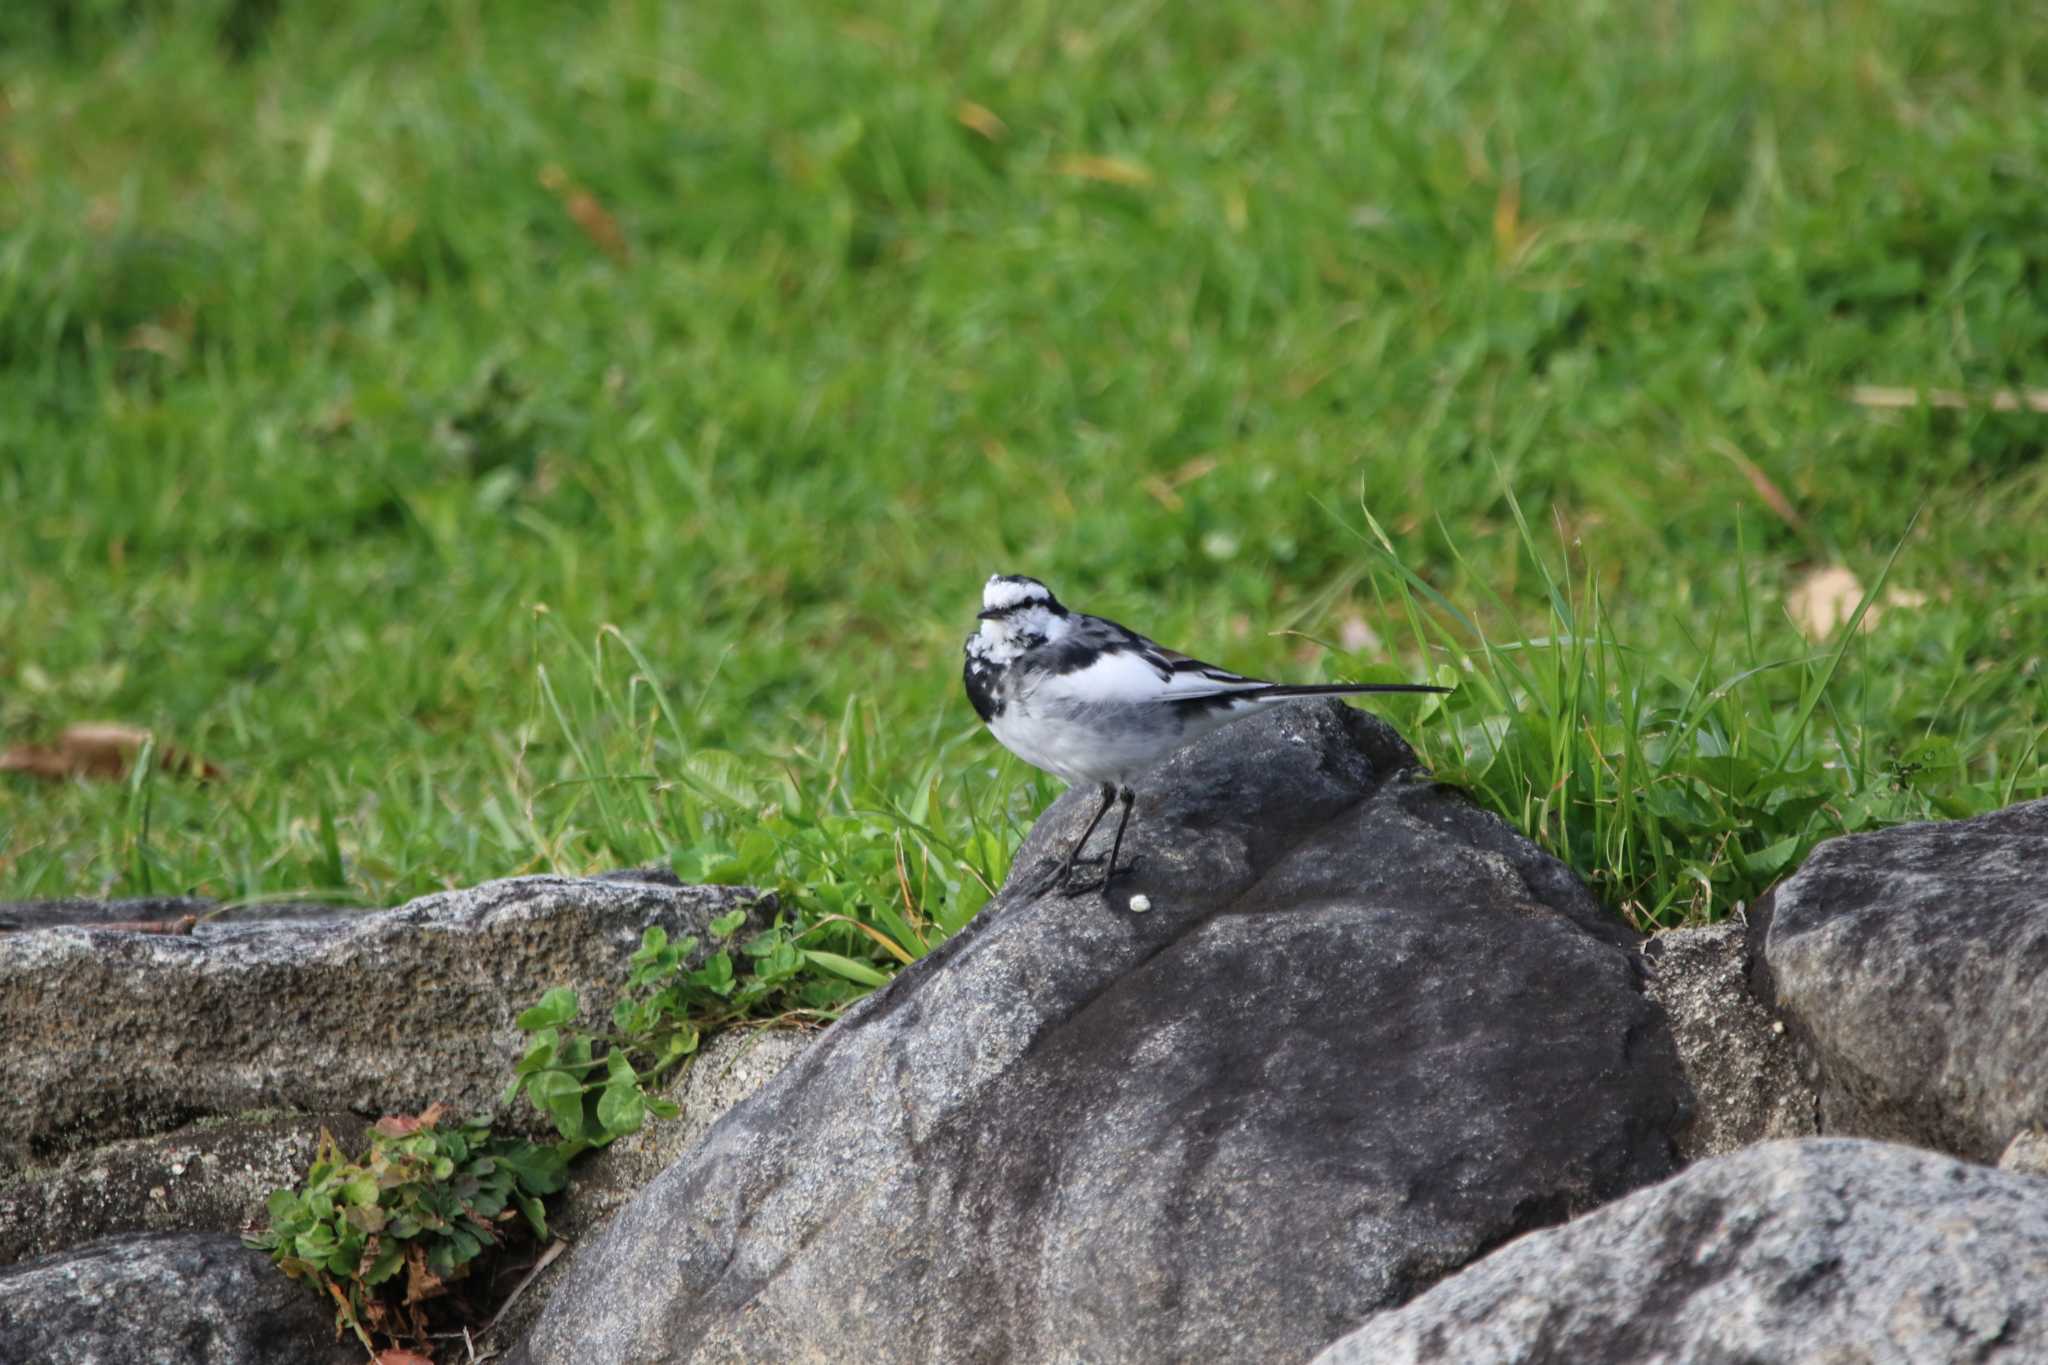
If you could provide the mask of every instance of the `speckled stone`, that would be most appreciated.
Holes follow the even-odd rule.
[[[1851,1138],[1777,1141],[1697,1164],[1681,1176],[1572,1223],[1523,1238],[1359,1330],[1317,1357],[1315,1365],[1579,1365],[1589,1362],[1805,1362],[1851,1365],[2026,1365],[2048,1356],[2048,1183],[1901,1146]]]
[[[438,1100],[462,1112],[491,1111],[523,1045],[513,1018],[553,985],[572,985],[601,1008],[623,982],[645,926],[660,923],[673,936],[702,932],[709,919],[752,898],[740,888],[663,886],[649,881],[540,876],[509,879],[423,897],[395,910],[275,922],[202,923],[192,934],[167,935],[75,926],[0,934],[0,1034],[15,1041],[0,1052],[0,1120],[0,1173],[97,1143],[167,1131],[197,1118],[279,1106],[311,1111],[415,1112]],[[522,1105],[509,1115],[514,1122],[535,1121]]]

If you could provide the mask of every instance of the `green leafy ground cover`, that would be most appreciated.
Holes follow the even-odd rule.
[[[1054,784],[1000,755],[958,693],[958,649],[989,571],[1035,572],[1067,598],[1232,666],[1289,678],[1456,679],[1455,696],[1382,705],[1436,766],[1566,858],[1638,925],[1720,917],[1828,835],[2043,794],[2048,414],[1992,406],[1872,408],[1844,397],[1855,384],[1940,388],[1975,397],[2048,385],[2048,21],[2024,6],[1984,3],[1427,5],[919,3],[306,4],[40,0],[0,21],[0,746],[98,718],[141,724],[227,770],[208,784],[142,770],[124,784],[0,777],[0,897],[186,891],[235,898],[297,893],[376,904],[501,874],[649,862],[786,889],[790,946],[872,970],[916,955],[978,909]],[[1810,571],[1838,564],[1871,596],[1871,630],[1808,639],[1785,606]]]

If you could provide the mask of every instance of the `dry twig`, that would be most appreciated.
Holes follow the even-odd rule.
[[[1960,409],[1984,407],[2001,412],[2029,411],[2048,415],[2048,389],[1999,389],[1975,394],[1946,389],[1921,390],[1909,387],[1870,385],[1856,385],[1847,390],[1845,397],[1856,405],[1878,409],[1904,409],[1924,405],[1935,408]]]

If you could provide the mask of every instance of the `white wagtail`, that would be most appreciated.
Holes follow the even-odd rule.
[[[1042,582],[1024,575],[993,575],[984,586],[978,632],[966,638],[964,680],[969,700],[1000,743],[1027,762],[1068,782],[1100,784],[1101,803],[1082,835],[1041,891],[1058,886],[1067,894],[1094,888],[1068,885],[1078,855],[1115,800],[1123,810],[1101,885],[1106,894],[1135,799],[1131,779],[1186,743],[1264,705],[1295,698],[1374,692],[1447,692],[1448,688],[1416,684],[1283,685],[1243,676],[1166,648],[1110,620],[1068,610]]]

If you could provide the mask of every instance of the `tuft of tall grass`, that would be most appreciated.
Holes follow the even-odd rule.
[[[1373,589],[1384,610],[1406,621],[1417,656],[1434,660],[1433,678],[1458,690],[1423,704],[1410,738],[1440,779],[1460,785],[1577,871],[1634,926],[1645,931],[1715,921],[1753,900],[1827,838],[1911,820],[1962,815],[2043,788],[2041,773],[2028,773],[2039,733],[2017,763],[1982,778],[1997,790],[1972,804],[1955,793],[1973,780],[1967,754],[1931,734],[1907,751],[1873,749],[1867,728],[1831,692],[1906,541],[1902,536],[1847,620],[1824,647],[1780,649],[1789,632],[1762,630],[1748,585],[1752,570],[1740,533],[1734,571],[1740,588],[1740,621],[1674,622],[1689,652],[1637,648],[1627,641],[1603,597],[1596,565],[1574,571],[1569,553],[1547,556],[1511,489],[1504,493],[1526,560],[1541,578],[1550,630],[1501,638],[1485,626],[1485,614],[1513,620],[1508,604],[1491,593],[1475,610],[1451,601],[1405,560],[1381,523],[1362,503],[1359,539],[1373,558]]]
[[[607,624],[583,645],[545,611],[534,614],[534,707],[564,748],[554,776],[537,774],[523,745],[507,765],[508,800],[520,813],[524,835],[551,865],[660,865],[693,882],[754,885],[777,892],[792,939],[825,974],[870,987],[959,932],[999,887],[1030,816],[1051,794],[1042,779],[1013,766],[995,768],[968,746],[981,742],[980,727],[940,713],[921,737],[895,736],[891,749],[907,740],[927,755],[906,784],[899,757],[884,756],[879,708],[861,695],[847,696],[836,725],[781,754],[741,753],[692,743],[673,690],[626,632]]]
[[[1430,583],[1363,503],[1360,570],[1387,620],[1403,622],[1430,678],[1456,691],[1402,702],[1401,724],[1437,778],[1463,787],[1575,870],[1641,931],[1714,921],[1752,900],[1829,836],[1971,810],[1955,790],[1990,783],[1977,806],[2006,802],[2043,785],[2028,761],[2040,739],[2002,771],[1973,773],[1968,755],[1931,736],[1910,751],[1876,751],[1834,686],[1864,637],[1858,628],[1888,582],[1896,547],[1830,645],[1806,648],[1785,628],[1768,629],[1745,591],[1739,620],[1681,623],[1690,656],[1633,647],[1603,596],[1598,566],[1545,552],[1511,490],[1505,496],[1523,555],[1541,578],[1548,630],[1488,627],[1516,617],[1500,596],[1461,606]],[[537,773],[523,744],[507,768],[508,796],[542,862],[558,865],[661,863],[691,880],[764,885],[779,892],[797,942],[862,967],[840,975],[865,986],[955,934],[995,892],[1033,814],[1051,798],[1051,783],[997,752],[977,726],[937,712],[920,735],[888,734],[872,701],[849,695],[836,724],[774,756],[695,746],[671,689],[627,633],[606,625],[584,646],[544,610],[534,615],[534,712],[561,742],[554,775]],[[900,781],[906,750],[925,755],[910,782]],[[1732,571],[1745,583],[1751,570],[1741,537]]]

